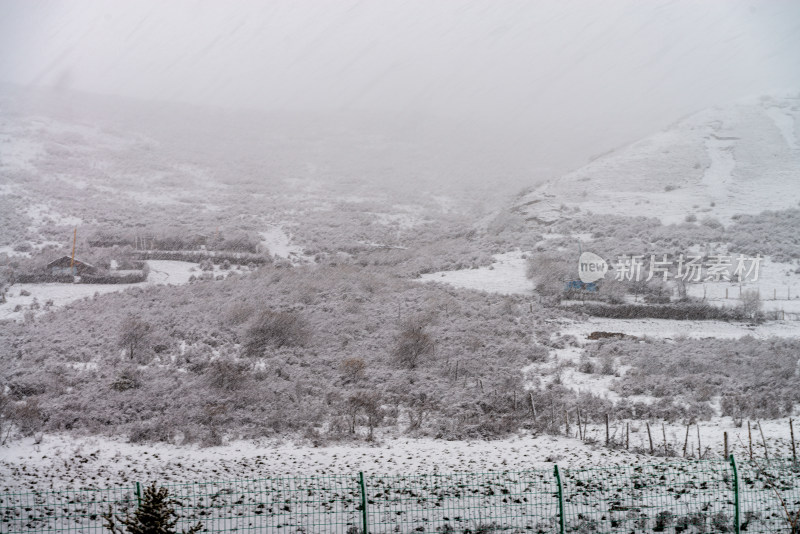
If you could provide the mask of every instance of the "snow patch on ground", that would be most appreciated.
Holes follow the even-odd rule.
[[[489,267],[451,271],[443,271],[424,274],[418,279],[424,282],[439,282],[462,288],[506,294],[518,294],[529,295],[533,294],[533,284],[526,276],[526,260],[523,256],[524,252],[518,250],[493,256],[495,261]]]
[[[647,337],[659,339],[698,338],[738,339],[747,335],[759,339],[766,339],[770,337],[795,338],[800,334],[800,324],[796,321],[774,321],[759,325],[754,325],[738,322],[708,321],[691,321],[660,319],[617,319],[590,317],[583,322],[567,321],[560,331],[563,335],[574,335],[580,340],[585,340],[588,335],[595,331],[616,332],[638,337]]]
[[[0,246],[0,254],[4,253],[10,256],[29,257],[33,254],[29,252],[22,252],[14,250],[12,245],[6,245],[4,246]],[[54,241],[43,241],[38,243],[28,242],[33,249],[38,251],[46,247],[51,246],[57,248],[62,248],[64,244]]]
[[[26,208],[25,212],[27,216],[33,220],[34,224],[31,229],[35,230],[44,225],[48,224],[52,224],[60,226],[75,226],[80,225],[83,221],[79,217],[61,215],[46,204],[32,204]]]
[[[705,144],[706,150],[710,159],[711,163],[705,170],[701,179],[701,184],[707,188],[707,197],[716,204],[725,205],[729,201],[732,177],[732,173],[736,165],[733,153],[734,143],[729,140],[720,140],[713,138],[707,138]]]
[[[37,315],[85,298],[91,298],[96,294],[102,294],[121,291],[131,287],[142,287],[150,285],[164,285],[169,284],[178,285],[188,283],[192,275],[198,276],[202,273],[197,268],[198,264],[188,262],[161,260],[147,260],[150,267],[150,273],[146,282],[131,284],[78,284],[60,283],[16,284],[11,286],[7,295],[7,301],[0,305],[0,319],[22,320],[24,313],[36,302],[40,307],[34,310]],[[224,274],[229,272],[217,269],[214,274]],[[51,305],[46,305],[49,301],[53,301]],[[29,295],[22,295],[23,291]]]
[[[305,258],[303,249],[296,245],[291,244],[291,237],[279,226],[271,226],[269,230],[260,232],[262,239],[262,244],[269,252],[273,257],[285,259],[289,260],[293,263],[305,263],[309,260]]]
[[[787,146],[791,149],[796,150],[799,148],[795,131],[795,122],[793,116],[785,112],[782,108],[776,107],[769,107],[766,111],[766,113],[774,122],[786,142]]]
[[[754,290],[760,294],[764,311],[785,311],[788,318],[800,320],[800,275],[797,271],[798,267],[794,264],[775,262],[768,258],[761,258],[757,280],[752,280],[753,276],[747,278],[740,284],[735,281],[724,281],[687,284],[687,293],[690,297],[703,299],[715,305],[732,307],[740,305],[740,294],[745,291]],[[751,262],[747,262],[748,269]]]
[[[28,139],[20,138],[10,135],[0,135],[0,169],[11,170],[16,170],[35,171],[36,168],[33,162],[44,153],[42,144]]]
[[[198,264],[190,262],[165,260],[148,260],[147,263],[151,269],[146,284],[179,285],[188,283],[192,275],[198,276],[201,273],[197,269]]]

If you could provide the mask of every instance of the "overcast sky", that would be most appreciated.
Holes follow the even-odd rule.
[[[0,0],[0,79],[20,84],[49,85],[91,92],[228,107],[288,110],[337,111],[368,110],[397,115],[433,115],[493,123],[514,132],[550,132],[556,140],[604,135],[643,136],[692,111],[750,95],[800,88],[800,1],[720,1],[616,1],[407,0],[163,1],[60,1]]]

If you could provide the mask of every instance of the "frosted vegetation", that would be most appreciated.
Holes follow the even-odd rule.
[[[564,292],[564,281],[574,277],[577,244],[602,256],[700,253],[759,254],[796,270],[787,277],[790,297],[800,255],[800,209],[787,207],[717,219],[698,206],[696,217],[668,224],[654,217],[594,213],[577,205],[565,206],[556,221],[535,220],[483,186],[448,185],[429,178],[438,164],[433,154],[417,154],[400,141],[383,138],[356,163],[336,158],[348,141],[373,147],[359,134],[295,133],[287,140],[241,118],[232,126],[221,119],[218,130],[197,132],[191,143],[179,136],[181,115],[160,114],[146,131],[138,132],[126,114],[84,126],[52,113],[52,119],[23,111],[2,115],[0,217],[2,228],[0,334],[0,443],[52,431],[127,437],[132,442],[218,445],[235,438],[289,437],[315,444],[369,440],[398,435],[451,439],[508,437],[518,431],[559,434],[565,414],[579,411],[589,425],[621,420],[660,420],[679,425],[731,415],[737,421],[792,416],[800,399],[797,337],[745,337],[747,325],[773,323],[785,319],[762,307],[763,296],[746,293],[723,307],[684,288],[657,282],[635,284],[603,283],[598,294]],[[703,331],[702,321],[725,321],[741,328],[736,339],[648,338],[615,331],[612,337],[567,334],[568,326],[586,321],[589,315],[637,320],[654,316]],[[98,268],[94,275],[105,289],[58,298],[32,298],[29,291],[54,291],[67,285],[44,267],[70,251],[74,225],[78,222],[77,258]],[[364,176],[379,171],[393,175],[380,189]],[[388,149],[400,167],[387,171],[381,155]],[[481,169],[453,168],[479,184]],[[494,272],[502,283],[487,287],[480,278]],[[530,280],[516,276],[527,264]],[[232,142],[248,137],[250,146]]]

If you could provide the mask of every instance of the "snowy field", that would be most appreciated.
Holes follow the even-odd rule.
[[[525,434],[496,441],[451,441],[383,436],[373,443],[321,446],[277,440],[232,441],[222,446],[206,448],[165,444],[131,444],[120,438],[45,435],[38,445],[31,437],[0,447],[0,488],[48,489],[114,486],[132,480],[174,482],[208,480],[227,480],[291,475],[295,476],[364,473],[392,475],[396,474],[509,471],[551,467],[553,463],[571,467],[656,463],[665,459],[649,455],[649,440],[644,422],[630,421],[629,451],[624,449],[626,421],[612,421],[610,427],[611,439],[621,446],[605,448],[605,426],[588,424],[584,442],[576,437],[577,429],[573,420],[570,431],[572,437],[543,435],[533,437]],[[701,423],[699,444],[696,425],[691,425],[687,441],[685,426],[677,424],[655,425],[651,427],[655,455],[663,454],[665,439],[670,455],[682,456],[683,446],[687,443],[687,456],[698,457],[698,445],[704,459],[723,458],[723,432],[729,433],[729,451],[742,458],[749,455],[747,423],[738,428],[729,417]],[[755,421],[751,426],[754,455],[762,459],[765,453],[761,437],[763,431],[769,457],[791,457],[788,419],[762,421],[761,431]]]
[[[4,319],[21,320],[25,312],[36,302],[39,306],[35,311],[37,315],[85,298],[91,298],[96,294],[101,294],[121,291],[133,287],[143,287],[151,285],[179,285],[188,283],[192,276],[201,276],[197,263],[166,260],[147,260],[151,270],[146,282],[131,284],[76,284],[60,283],[14,284],[6,295],[6,302],[0,305],[0,320]],[[215,266],[214,275],[225,275],[233,270],[223,270]]]
[[[762,261],[758,280],[738,284],[723,281],[717,282],[693,283],[687,285],[687,293],[690,297],[706,299],[709,303],[719,306],[736,306],[740,304],[739,296],[741,291],[756,290],[761,295],[763,311],[785,311],[785,319],[794,320],[800,319],[800,274],[794,264],[774,262],[767,258]],[[462,288],[504,294],[533,295],[534,282],[526,277],[526,258],[531,257],[535,252],[518,250],[494,255],[494,261],[489,267],[437,272],[424,274],[418,279],[424,282],[439,282]],[[560,234],[543,234],[544,239],[549,240],[565,237]],[[682,330],[696,331],[695,324],[685,328],[677,327]],[[587,240],[587,235],[576,235],[574,239]],[[731,325],[731,329],[741,329],[742,325]],[[664,323],[677,325],[677,321],[667,321]],[[607,278],[613,277],[613,273],[608,273]],[[795,332],[800,332],[800,324]]]
[[[489,266],[475,269],[447,271],[423,274],[419,279],[424,282],[436,282],[448,284],[460,288],[491,292],[502,294],[512,294],[533,295],[533,284],[526,276],[526,261],[521,250],[494,255],[495,261]]]
[[[262,245],[273,257],[288,260],[294,264],[301,263],[306,263],[309,261],[302,248],[291,243],[291,237],[279,226],[272,226],[266,231],[260,232],[262,239]]]
[[[659,339],[674,339],[685,337],[698,339],[711,337],[725,339],[735,339],[747,336],[763,339],[774,337],[796,338],[800,332],[800,324],[796,321],[772,321],[757,325],[719,321],[683,321],[663,319],[621,319],[590,317],[583,322],[565,321],[560,333],[573,335],[583,340],[593,332],[613,332],[642,338],[647,337]]]

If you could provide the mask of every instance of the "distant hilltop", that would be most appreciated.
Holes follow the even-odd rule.
[[[546,225],[573,215],[576,211],[634,216],[658,217],[666,224],[681,222],[692,216],[713,217],[725,223],[734,215],[797,207],[800,200],[800,93],[792,95],[764,96],[701,111],[674,124],[665,130],[599,157],[577,170],[524,192],[514,199],[511,210],[530,221]]]

